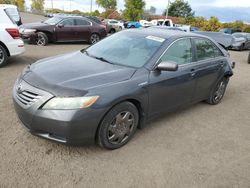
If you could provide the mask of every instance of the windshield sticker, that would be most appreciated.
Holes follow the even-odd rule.
[[[161,42],[161,43],[165,41],[165,39],[163,38],[158,37],[154,36],[148,36],[145,38],[159,42]]]

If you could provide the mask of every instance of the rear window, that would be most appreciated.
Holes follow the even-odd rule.
[[[13,19],[13,15],[12,17],[7,10],[8,9],[4,9],[4,11],[10,20],[13,24],[16,24],[16,22],[14,18]]]
[[[6,8],[5,11],[8,16],[9,16],[12,21],[17,22],[20,20],[20,16],[18,10],[15,8]]]

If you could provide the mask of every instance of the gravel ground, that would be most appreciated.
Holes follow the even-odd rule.
[[[26,45],[26,53],[18,57],[11,58],[9,64],[0,70],[1,79],[0,86],[0,187],[101,187],[141,187],[145,188],[160,187],[192,187],[197,188],[206,187],[213,188],[218,187],[223,188],[250,187],[250,97],[249,70],[250,66],[247,62],[248,52],[230,52],[232,59],[237,62],[234,76],[230,81],[226,94],[222,103],[216,106],[211,106],[204,103],[200,103],[189,108],[166,115],[151,122],[144,130],[139,130],[133,139],[123,148],[113,151],[106,151],[95,146],[77,147],[72,147],[59,144],[36,137],[27,132],[21,125],[14,111],[11,96],[11,92],[15,79],[25,66],[41,58],[82,49],[87,44],[81,43],[79,44],[55,44],[44,47],[40,47],[32,45]],[[32,16],[26,13],[23,17],[24,22],[30,22]],[[33,20],[39,20],[39,16],[35,16]]]

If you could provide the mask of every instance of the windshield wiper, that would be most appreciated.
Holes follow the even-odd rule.
[[[115,64],[106,59],[102,57],[94,57],[94,58],[104,62],[106,62],[110,64]]]
[[[110,64],[115,64],[111,62],[110,61],[102,57],[92,56],[94,55],[89,54],[87,50],[83,51],[85,52],[87,56],[91,57],[96,59]]]

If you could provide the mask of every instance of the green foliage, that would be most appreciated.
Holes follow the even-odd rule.
[[[177,17],[185,17],[183,18],[193,17],[195,13],[192,9],[188,2],[186,2],[183,0],[175,0],[174,2],[170,4],[168,11],[168,15],[170,16]],[[164,15],[166,15],[166,9],[163,14]]]
[[[25,0],[15,0],[15,3],[17,7],[18,7],[20,11],[24,11],[25,9]]]
[[[12,4],[17,6],[18,7],[20,11],[24,11],[25,7],[25,0],[0,0],[0,4]]]
[[[44,0],[32,0],[31,8],[32,12],[38,13],[42,13],[44,10]]]
[[[117,4],[116,0],[96,0],[96,3],[100,6],[107,10],[108,9],[116,9]]]
[[[16,4],[14,2],[16,1],[10,0],[0,0],[0,4]]]
[[[123,17],[127,20],[137,21],[138,20],[141,18],[144,11],[143,9],[145,6],[145,2],[142,0],[125,0],[125,8],[123,12]]]
[[[64,11],[60,9],[47,9],[46,12],[49,13],[56,13],[71,14],[77,14],[83,16],[98,16],[96,17],[100,16],[100,12],[97,10],[96,10],[93,12],[92,13],[88,12],[82,12],[78,10],[68,11]]]

